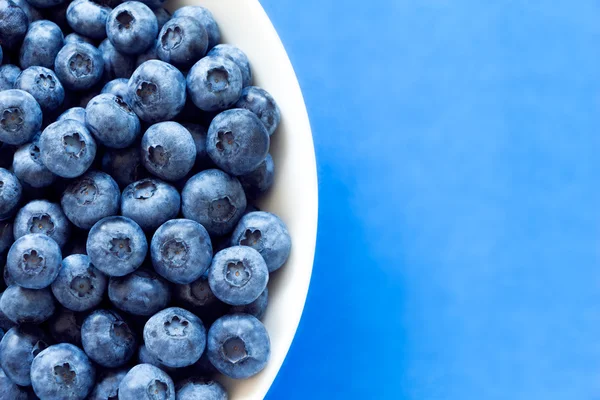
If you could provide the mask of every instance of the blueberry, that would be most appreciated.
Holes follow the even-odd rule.
[[[205,348],[206,338],[206,332],[201,320],[189,311],[177,307],[173,307],[162,310],[150,318],[144,327],[144,333],[143,333],[145,345],[150,353],[156,357],[158,361],[169,367],[178,368],[188,366],[193,364],[199,360]]]
[[[245,109],[231,109],[218,114],[212,121],[208,131],[207,142],[207,152],[215,164],[226,172],[236,175],[243,175],[254,171],[265,159],[269,151],[270,141],[267,130],[255,114]]]
[[[81,400],[86,399],[95,384],[95,368],[82,350],[71,344],[63,343],[51,346],[39,353],[34,359],[31,366],[31,374],[32,386],[36,395],[42,400],[66,399]]]
[[[62,257],[59,245],[46,234],[29,234],[19,237],[11,247],[8,254],[6,267],[10,275],[15,282],[22,287],[30,289],[41,289],[47,287],[55,280],[60,268]],[[32,214],[32,219],[39,218],[39,225],[47,224],[43,219],[43,215],[39,215]],[[15,225],[15,231],[20,228]]]
[[[44,20],[34,22],[30,25],[21,47],[19,57],[21,68],[25,69],[34,66],[39,66],[47,68],[53,68],[56,56],[64,44],[64,37],[60,28],[53,22]]]
[[[208,275],[208,280],[213,293],[222,301],[228,304],[236,306],[245,305],[249,304],[256,300],[266,288],[269,278],[269,272],[266,264],[264,260],[257,251],[252,248],[245,246],[235,246],[219,251],[214,257]]]
[[[155,41],[149,48],[142,53],[138,55],[137,59],[136,60],[136,66],[138,67],[144,63],[145,62],[151,60],[159,60],[158,54],[157,51],[158,41]]]
[[[106,152],[102,160],[102,169],[111,175],[122,188],[127,186],[132,183],[149,176],[142,164],[140,152],[138,145],[125,149],[111,149]]]
[[[13,230],[13,226],[12,222],[6,221],[0,221],[0,253],[3,253],[10,248],[14,240]]]
[[[30,369],[33,359],[42,351],[48,347],[48,340],[41,329],[32,325],[25,324],[11,328],[0,341],[0,364],[7,377],[13,382],[21,386],[27,386],[31,385]]]
[[[62,267],[58,276],[51,286],[52,292],[59,303],[68,309],[78,312],[89,310],[99,305],[103,298],[107,285],[107,280],[106,276],[92,265],[88,256],[79,254],[67,256],[62,263]]]
[[[21,8],[28,18],[29,23],[32,23],[36,21],[44,19],[42,13],[38,10],[34,4],[36,0],[29,0],[31,1],[23,0],[12,0],[17,6]],[[44,1],[50,1],[46,0]]]
[[[86,172],[94,160],[96,153],[96,144],[87,127],[75,120],[68,119],[64,119],[49,125],[42,133],[39,140],[39,144],[41,159],[43,163],[50,171],[59,176],[66,178],[74,178],[80,176]]]
[[[257,299],[248,305],[236,306],[231,307],[230,313],[237,314],[249,314],[255,317],[260,320],[262,319],[266,311],[268,304],[268,288],[266,288]]]
[[[60,115],[57,119],[57,121],[68,119],[76,120],[82,124],[85,124],[85,108],[81,107],[74,107],[69,109],[68,109]]]
[[[169,120],[176,116],[184,107],[186,98],[186,81],[182,73],[170,64],[157,60],[149,60],[140,65],[134,72],[129,81],[128,88],[129,98],[131,106],[138,116],[145,122],[152,123]]]
[[[118,394],[119,400],[153,400],[157,399],[166,400],[175,400],[175,391],[172,379],[162,370],[150,364],[139,364],[132,368],[123,379],[120,384]]]
[[[83,322],[83,314],[74,312],[66,308],[60,307],[51,318],[48,322],[48,329],[53,339],[58,343],[70,343],[81,347],[81,326]]]
[[[21,145],[31,140],[35,134],[39,132],[42,124],[42,111],[38,103],[32,95],[22,90],[14,89],[0,92],[0,141],[13,145]]]
[[[170,373],[175,371],[175,369],[167,366],[158,361],[157,357],[150,353],[145,345],[140,345],[138,352],[138,358],[140,364],[149,364],[159,368],[164,371]]]
[[[106,39],[100,44],[99,49],[102,54],[104,61],[104,80],[111,80],[117,78],[129,78],[135,69],[136,67],[136,59],[128,55],[126,55],[116,50],[116,49],[108,39]]]
[[[108,275],[113,276],[124,276],[134,271],[141,266],[146,256],[148,250],[148,246],[145,235],[139,225],[129,218],[123,217],[109,217],[101,220],[93,226],[88,235],[87,248],[87,252],[94,266]]]
[[[211,235],[224,235],[231,232],[243,214],[246,207],[246,198],[242,186],[236,178],[216,169],[211,169],[200,172],[188,180],[182,192],[182,212],[184,217],[198,222],[204,226]]]
[[[177,400],[228,400],[228,396],[226,391],[220,383],[211,380],[205,381],[198,379],[190,379],[180,385],[177,391]]]
[[[106,22],[106,32],[109,39],[117,50],[126,54],[142,54],[154,41],[158,32],[158,25],[157,18],[149,7],[142,3],[137,1],[127,1],[116,7],[110,14]]]
[[[17,285],[12,285],[7,288],[0,299],[0,308],[7,318],[16,323],[31,323],[38,324],[44,322],[53,315],[55,307],[53,297],[49,288],[39,289],[40,290],[23,288]]]
[[[73,0],[69,6],[66,15],[68,23],[75,32],[93,39],[102,39],[106,37],[106,22],[112,10],[110,7],[103,5],[91,0]]]
[[[105,367],[112,368],[121,366],[128,362],[134,354],[136,347],[136,340],[134,335],[127,323],[115,311],[100,310],[95,311],[86,318],[82,326],[82,339],[83,347],[87,355],[95,362]]]
[[[10,0],[0,0],[0,38],[2,38],[2,46],[6,49],[17,49],[25,36],[28,28],[29,21],[25,12],[16,4]]]
[[[87,399],[88,400],[117,400],[119,385],[128,372],[128,369],[120,369],[116,370],[109,370],[98,379],[96,385]]]
[[[95,44],[94,40],[90,38],[79,34],[74,32],[69,34],[64,38],[64,44],[79,43],[86,43],[91,45],[95,45]]]
[[[59,205],[45,200],[34,200],[23,207],[16,216],[14,223],[14,234],[16,239],[29,234],[42,234],[47,235],[55,241],[61,248],[65,246],[69,238],[71,229],[68,220]],[[28,267],[33,267],[33,264]]]
[[[191,66],[206,54],[208,43],[207,33],[204,27],[194,19],[189,17],[177,17],[170,20],[163,26],[158,36],[158,41],[157,54],[162,61],[168,62],[179,68],[187,69]]]
[[[155,270],[166,279],[174,283],[185,284],[193,282],[202,276],[210,266],[212,258],[212,247],[209,235],[205,228],[197,222],[186,219],[175,219],[164,223],[155,233],[151,242],[151,258]]]
[[[140,123],[139,119],[126,102],[120,97],[110,94],[101,94],[91,99],[86,108],[86,124],[97,140],[108,147],[115,148],[125,148],[131,145],[136,139],[140,133]]]
[[[268,333],[263,324],[253,316],[245,314],[235,314],[222,317],[213,323],[208,333],[207,348],[208,357],[213,365],[223,374],[234,379],[245,379],[253,376],[264,369],[270,356],[270,341]]]
[[[24,144],[15,151],[12,167],[15,174],[20,181],[34,188],[42,188],[50,186],[55,180],[56,176],[45,167],[40,158],[40,151],[37,140],[32,142],[33,143]]]
[[[128,102],[128,97],[127,93],[128,89],[128,79],[122,78],[118,78],[110,81],[103,87],[101,93],[104,94],[112,94],[119,97]]]
[[[139,269],[134,272],[123,277],[112,277],[109,284],[108,293],[111,302],[119,309],[135,315],[152,315],[166,307],[170,300],[170,288],[167,282],[152,271],[144,269]]]
[[[90,89],[95,85],[100,82],[104,72],[104,61],[101,52],[95,47],[87,43],[71,43],[64,46],[59,52],[55,60],[55,72],[64,86],[68,89],[78,91]]]
[[[243,88],[242,75],[238,66],[228,58],[208,56],[199,61],[192,67],[187,76],[187,87],[188,93],[196,107],[204,111],[219,111],[232,107],[239,99]]]
[[[11,217],[17,209],[20,201],[21,200],[22,190],[21,184],[15,175],[6,169],[0,168],[0,221],[5,220]]]
[[[141,145],[142,157],[142,161],[147,170],[158,177],[166,180],[173,181],[183,178],[190,172],[194,165],[196,155],[195,144],[192,136],[188,130],[178,123],[174,122],[162,122],[153,125],[147,129],[143,136]]]
[[[181,200],[180,195],[174,187],[162,181],[155,179],[145,179],[131,184],[124,189],[121,200],[121,205],[122,215],[132,219],[138,223],[143,230],[149,231],[153,231],[167,221],[176,217],[179,213]]]
[[[163,8],[156,8],[152,10],[155,15],[157,19],[158,28],[159,32],[163,26],[172,18],[171,14],[167,9]]]
[[[120,194],[119,187],[109,174],[97,171],[90,171],[70,184],[64,192],[61,199],[61,205],[68,219],[76,226],[82,229],[91,229],[93,225],[103,218],[118,215]]]
[[[191,311],[199,317],[206,323],[210,322],[227,313],[229,306],[219,300],[214,294],[211,289],[206,276],[203,276],[191,283],[176,285],[173,291],[175,302],[180,306]]]
[[[206,148],[207,129],[203,126],[198,124],[192,123],[181,123],[190,133],[193,137],[196,149],[196,155],[195,168],[200,169],[204,169],[208,168],[213,165],[212,161],[208,155]]]
[[[211,12],[206,8],[199,6],[186,6],[178,9],[174,12],[173,17],[191,17],[198,21],[206,30],[208,37],[208,48],[211,49],[221,41],[221,37],[219,28]]]
[[[271,95],[264,89],[254,86],[248,86],[243,89],[242,94],[235,106],[237,108],[243,108],[251,111],[258,116],[265,126],[270,136],[274,133],[280,122],[280,110],[277,104]]]
[[[244,52],[236,46],[229,44],[219,44],[212,49],[207,55],[213,57],[221,56],[229,59],[235,63],[239,67],[242,74],[243,88],[252,84],[252,75],[250,63],[248,58]]]
[[[269,153],[264,161],[260,163],[256,169],[247,174],[238,177],[243,187],[248,198],[256,199],[268,191],[272,187],[274,180],[274,164],[273,159]]]
[[[4,399],[17,400],[27,400],[27,394],[23,391],[14,383],[10,379],[0,367],[0,398]]]
[[[9,64],[4,65],[0,66],[0,91],[6,91],[4,90],[14,89],[14,84],[21,72],[21,70],[18,66]]]

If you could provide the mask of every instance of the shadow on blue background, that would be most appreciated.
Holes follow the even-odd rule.
[[[313,279],[305,313],[292,349],[269,395],[268,399],[503,399],[600,399],[600,4],[596,1],[396,1],[261,0],[280,34],[299,76],[314,130],[320,181],[320,226]]]

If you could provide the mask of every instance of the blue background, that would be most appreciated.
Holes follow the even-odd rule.
[[[320,222],[314,273],[305,313],[291,351],[269,395],[269,399],[507,399],[600,399],[600,54],[600,2],[588,0],[521,1],[439,0],[399,1],[261,0],[288,50],[304,92],[314,132],[320,183]]]

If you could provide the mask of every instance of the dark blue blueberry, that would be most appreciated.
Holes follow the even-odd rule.
[[[70,343],[81,347],[81,326],[83,322],[83,318],[84,314],[80,313],[76,313],[66,308],[60,307],[55,313],[48,322],[48,330],[53,339],[58,343]]]
[[[143,315],[147,316],[152,315],[166,307],[170,300],[170,287],[166,281],[152,271],[144,269],[139,269],[134,272],[123,277],[111,277],[109,282],[108,293],[111,302],[119,309],[135,315]]]
[[[10,0],[0,0],[0,37],[2,42],[2,46],[6,49],[17,49],[25,36],[29,25],[29,20],[25,12],[16,4]]]
[[[208,37],[208,48],[211,49],[221,42],[221,36],[219,28],[211,12],[206,8],[199,6],[186,6],[178,9],[174,12],[173,17],[191,17],[198,21],[206,30]]]
[[[91,229],[93,225],[103,218],[118,215],[120,194],[119,187],[109,174],[97,171],[90,171],[70,184],[64,192],[61,199],[61,205],[68,219],[76,226],[82,229]]]
[[[77,91],[90,89],[95,85],[100,82],[104,72],[104,62],[101,52],[95,47],[87,43],[71,43],[64,46],[59,52],[55,61],[55,73],[66,88]]]
[[[18,324],[25,323],[30,323],[39,324],[45,321],[53,315],[55,307],[53,297],[49,288],[39,289],[29,289],[23,288],[17,285],[10,285],[4,292],[0,301],[0,308],[7,318]]]
[[[265,159],[269,151],[270,139],[267,130],[255,114],[245,109],[231,109],[218,114],[213,120],[208,130],[207,143],[207,152],[215,164],[226,172],[236,175],[243,175],[254,171]]]
[[[79,43],[87,43],[91,45],[95,45],[95,44],[94,40],[88,37],[81,35],[77,33],[74,32],[69,34],[64,38],[64,44]]]
[[[86,172],[93,162],[96,154],[96,144],[86,126],[75,120],[69,119],[64,119],[49,125],[42,133],[39,140],[39,146],[41,159],[43,163],[50,171],[59,176],[66,178],[74,178],[80,176]]]
[[[13,145],[20,145],[30,141],[40,130],[42,123],[42,111],[38,103],[32,95],[22,90],[15,89],[0,91],[0,141]]]
[[[4,399],[17,400],[27,400],[27,394],[18,386],[14,383],[10,379],[0,367],[0,398]]]
[[[196,155],[195,168],[200,169],[205,169],[210,167],[214,164],[208,155],[206,150],[206,146],[207,130],[204,126],[198,124],[192,123],[181,123],[191,134],[194,140],[195,145],[196,149]]]
[[[136,67],[138,67],[144,63],[145,62],[151,60],[159,60],[159,58],[157,52],[158,41],[155,41],[147,50],[140,54],[138,56],[136,60]]]
[[[14,223],[14,234],[16,239],[29,234],[42,234],[47,235],[55,241],[62,249],[70,238],[70,225],[63,211],[59,205],[45,200],[34,200],[23,207],[16,216]]]
[[[47,287],[56,279],[61,265],[62,255],[60,248],[56,242],[47,235],[37,234],[29,234],[18,238],[11,247],[8,254],[6,267],[10,275],[15,282],[22,287],[30,289],[41,289]],[[40,225],[45,224],[40,218]]]
[[[123,53],[133,55],[143,53],[150,45],[154,43],[158,33],[158,25],[157,18],[149,7],[142,3],[137,1],[127,1],[116,7],[110,14],[106,23],[106,32],[109,39],[117,50]]]
[[[13,223],[8,221],[2,221],[0,224],[0,253],[4,253],[7,249],[8,250],[14,241],[13,228]]]
[[[6,91],[4,90],[14,89],[14,84],[21,72],[21,70],[18,66],[10,64],[6,64],[1,66],[0,67],[0,91]]]
[[[120,384],[118,394],[119,400],[152,400],[156,399],[167,400],[175,400],[175,389],[172,379],[162,370],[150,364],[139,364],[132,368],[123,379]]]
[[[31,1],[23,0],[11,0],[24,11],[28,18],[30,24],[36,21],[44,19],[42,14],[34,4],[36,0],[29,0]],[[37,0],[39,1],[49,1],[47,0]]]
[[[7,268],[5,267],[3,271],[3,279],[6,287],[16,284],[10,275]]]
[[[177,400],[228,400],[228,396],[225,388],[220,383],[210,380],[190,379],[178,385],[177,396]]]
[[[134,72],[129,81],[128,89],[130,104],[133,109],[140,118],[145,122],[152,123],[169,120],[176,116],[184,108],[186,97],[186,81],[182,73],[170,64],[157,60],[149,60],[140,65]]]
[[[63,31],[63,32],[67,32],[71,30],[67,20],[66,15],[67,10],[70,3],[69,1],[64,1],[62,3],[44,10],[44,18],[56,23]],[[39,0],[44,1],[46,0]]]
[[[69,109],[68,109],[60,115],[57,119],[57,121],[68,119],[76,120],[82,124],[85,124],[85,108],[81,107],[74,107]]]
[[[103,87],[101,93],[104,94],[112,94],[120,97],[128,103],[128,93],[127,95],[128,88],[128,79],[122,78],[118,78],[110,81]]]
[[[231,307],[230,313],[237,314],[249,314],[255,317],[260,320],[262,319],[266,311],[268,304],[268,288],[265,288],[262,294],[254,301],[248,305],[236,306]]]
[[[40,152],[37,141],[23,145],[15,151],[12,168],[18,179],[24,183],[34,188],[42,188],[50,186],[55,181],[56,176],[45,167],[41,161],[40,156]]]
[[[150,353],[156,357],[158,361],[167,366],[177,368],[188,366],[197,362],[204,351],[206,342],[206,331],[201,320],[189,311],[177,307],[173,307],[162,310],[150,318],[144,327],[144,342],[147,349]]]
[[[12,328],[6,333],[0,342],[0,364],[5,374],[9,377],[11,381],[21,386],[27,386],[31,385],[30,369],[33,359],[42,351],[48,347],[48,339],[40,328],[28,324],[24,324]]]
[[[225,315],[230,307],[218,299],[211,290],[207,276],[203,276],[191,283],[176,285],[173,291],[175,301],[179,306],[192,312],[202,319],[206,323],[213,321],[219,317]]]
[[[245,191],[248,198],[256,199],[265,193],[272,187],[274,180],[274,164],[273,159],[269,153],[264,161],[260,163],[256,169],[249,173],[238,177]]]
[[[120,369],[118,370],[109,370],[104,374],[98,378],[96,385],[86,400],[118,400],[118,391],[120,383],[127,373],[129,369]]]
[[[153,231],[170,219],[176,218],[180,211],[181,197],[177,190],[172,186],[162,181],[148,178],[131,184],[124,189],[121,199],[121,211],[123,216],[130,218],[139,224],[142,229],[146,231]]]
[[[63,343],[51,346],[39,353],[34,359],[31,366],[31,374],[32,386],[36,395],[42,400],[68,399],[77,400],[84,400],[93,388],[95,380],[95,369],[88,357],[80,348],[68,343]]]
[[[47,68],[54,68],[54,63],[56,56],[64,44],[64,37],[60,27],[53,22],[47,20],[35,21],[30,25],[21,47],[19,59],[21,68],[25,69],[34,66],[39,66]]]
[[[142,157],[142,161],[147,170],[158,177],[166,180],[173,181],[183,178],[190,172],[194,165],[196,154],[195,144],[192,136],[189,131],[180,124],[175,122],[170,121],[155,124],[148,128],[143,136],[141,145]]]
[[[61,271],[51,287],[54,296],[61,305],[68,309],[78,312],[89,310],[99,305],[103,298],[107,286],[108,280],[106,276],[92,265],[88,256],[79,254],[67,256],[63,261]]]
[[[187,76],[187,87],[188,93],[194,103],[200,110],[212,112],[224,110],[231,107],[239,100],[243,88],[242,75],[238,66],[228,58],[208,56],[199,61],[192,67]]]
[[[160,59],[182,69],[187,69],[195,63],[206,54],[208,43],[207,33],[204,27],[194,19],[189,17],[177,17],[169,20],[162,28],[158,36],[158,42],[157,53]]]
[[[269,272],[266,263],[260,254],[252,248],[245,246],[234,246],[220,251],[214,257],[208,273],[208,278],[209,284],[214,294],[222,301],[228,304],[236,306],[245,305],[249,304],[256,300],[266,288],[269,278]]]
[[[208,356],[212,364],[223,374],[234,379],[246,379],[255,375],[264,369],[270,357],[270,340],[267,330],[259,320],[249,314],[236,314],[225,316],[214,322],[208,333],[207,348]]]
[[[215,57],[219,56],[227,58],[234,62],[240,69],[242,75],[243,87],[248,86],[252,84],[252,75],[250,63],[248,58],[244,52],[236,46],[229,44],[219,44],[212,49],[207,55]]]
[[[164,25],[164,24],[172,18],[171,14],[167,9],[163,8],[156,8],[152,10],[157,19],[158,28],[159,32]]]
[[[188,180],[182,192],[182,212],[185,218],[196,221],[203,225],[211,235],[224,235],[231,232],[243,214],[247,204],[243,188],[236,178],[216,169],[211,169],[200,172]]]
[[[124,276],[134,271],[141,266],[146,256],[148,249],[148,245],[143,231],[136,222],[126,217],[109,217],[101,220],[93,226],[88,235],[87,248],[87,252],[93,264],[99,269],[108,275],[113,276]]]
[[[112,10],[110,7],[91,0],[73,0],[70,4],[67,10],[66,16],[69,24],[74,31],[80,34],[93,39],[102,39],[106,37],[106,22]]]
[[[244,108],[256,114],[265,126],[270,136],[274,133],[278,126],[281,118],[280,114],[280,110],[277,104],[271,95],[264,89],[254,86],[248,86],[243,89],[241,97],[235,105],[236,108]]]
[[[41,108],[43,112],[53,111],[59,108],[63,103],[65,96],[65,92],[61,83],[53,71],[47,68],[34,66],[26,69],[21,73],[15,83],[15,89],[19,89],[27,92],[33,96]]]
[[[210,266],[212,259],[212,247],[210,237],[205,228],[197,222],[187,219],[175,219],[164,223],[155,233],[151,242],[151,255],[153,266],[157,273],[173,283],[184,284],[194,282],[204,274]]]
[[[141,126],[139,119],[123,98],[110,94],[101,94],[91,99],[86,108],[86,122],[87,126],[99,142],[110,148],[125,148],[131,145],[136,139],[140,133]]]
[[[22,193],[22,188],[20,182],[14,174],[4,168],[0,168],[0,221],[10,218],[18,208]]]
[[[104,61],[104,80],[106,81],[118,78],[129,78],[135,69],[136,67],[136,58],[122,53],[117,50],[107,38],[100,44],[99,49],[102,54]]]
[[[83,347],[87,355],[95,362],[105,367],[112,368],[121,366],[128,362],[134,354],[136,347],[136,341],[135,336],[125,321],[115,311],[100,310],[95,311],[86,318],[82,326],[82,341]]]
[[[142,164],[139,146],[135,146],[127,149],[109,149],[104,155],[102,162],[102,169],[114,178],[121,188],[123,188],[131,184],[148,176],[148,174]]]

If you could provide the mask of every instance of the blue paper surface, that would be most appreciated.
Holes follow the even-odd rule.
[[[591,0],[567,1],[372,0],[367,2],[344,0],[261,0],[288,50],[303,89],[314,133],[320,184],[320,220],[314,273],[304,317],[285,363],[267,398],[271,399],[566,400],[600,399],[600,102],[600,2]]]

